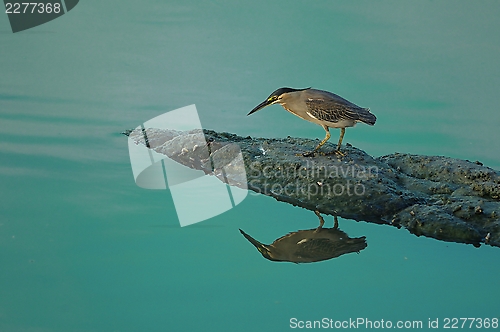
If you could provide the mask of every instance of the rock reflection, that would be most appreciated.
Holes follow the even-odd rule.
[[[263,257],[272,261],[282,261],[298,263],[305,263],[321,261],[331,259],[348,253],[359,252],[367,247],[367,244],[364,236],[357,238],[351,238],[344,232],[338,229],[338,220],[335,216],[335,223],[333,228],[323,228],[324,220],[318,211],[314,211],[320,220],[320,225],[314,229],[296,231],[279,238],[269,245],[262,244],[240,229],[240,231],[246,239],[256,247]]]

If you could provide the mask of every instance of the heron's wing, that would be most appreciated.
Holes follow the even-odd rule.
[[[360,238],[351,238],[335,241],[325,238],[308,239],[297,245],[297,248],[295,254],[305,260],[312,261],[319,261],[337,257],[347,253],[362,251],[366,246],[365,236]]]
[[[306,101],[307,108],[309,113],[314,117],[322,121],[326,121],[334,123],[344,120],[349,120],[356,121],[360,120],[360,113],[370,112],[368,110],[357,106],[351,103],[347,103],[341,102],[344,100],[332,100],[324,98],[308,98]]]

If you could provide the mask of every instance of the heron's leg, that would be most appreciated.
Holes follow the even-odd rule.
[[[337,151],[340,151],[341,144],[343,140],[343,138],[345,134],[345,128],[341,128],[341,131],[339,139],[337,146]]]
[[[315,231],[316,233],[320,231],[321,231],[322,228],[324,224],[324,220],[322,216],[320,215],[319,211],[314,211],[314,213],[318,216],[320,223],[320,224]]]
[[[337,149],[333,152],[336,154],[341,156],[345,156],[345,154],[344,153],[340,151],[341,143],[342,145],[343,138],[345,134],[345,128],[341,128],[341,130],[339,140],[337,145]]]
[[[336,215],[334,217],[334,229],[338,229],[338,219]]]
[[[324,125],[322,125],[322,126],[326,132],[326,136],[325,137],[318,145],[314,150],[303,154],[304,157],[308,157],[311,156],[328,141],[331,136],[328,127]]]

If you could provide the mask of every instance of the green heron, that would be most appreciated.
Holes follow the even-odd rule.
[[[327,142],[330,137],[329,128],[340,128],[341,130],[339,139],[335,153],[343,155],[340,151],[340,147],[344,136],[346,127],[352,127],[358,122],[362,122],[370,125],[374,125],[376,121],[376,116],[371,113],[369,109],[360,107],[333,93],[326,91],[309,88],[301,89],[296,89],[284,87],[276,90],[264,101],[247,114],[249,115],[267,106],[278,103],[289,112],[303,119],[317,124],[322,126],[326,132],[326,136],[313,151],[303,154],[303,156],[311,156],[323,145]]]
[[[253,238],[240,229],[243,236],[253,245],[257,248],[264,258],[273,261],[285,261],[299,263],[315,262],[335,258],[347,253],[355,252],[359,252],[367,247],[366,240],[364,236],[357,238],[351,238],[344,232],[338,229],[338,222],[336,217],[334,228],[323,228],[324,221],[319,212],[315,211],[316,215],[320,218],[320,225],[317,229],[303,230],[292,232],[276,240],[270,245],[263,244]]]

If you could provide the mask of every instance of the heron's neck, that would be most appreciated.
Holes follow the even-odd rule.
[[[290,112],[292,111],[287,107],[287,105],[285,101],[284,101],[283,100],[280,104],[284,109]]]

